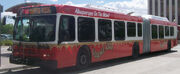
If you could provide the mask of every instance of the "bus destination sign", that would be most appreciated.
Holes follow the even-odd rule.
[[[22,9],[21,14],[22,15],[34,15],[47,14],[52,14],[56,13],[56,11],[55,7],[32,7],[30,8],[26,8]]]

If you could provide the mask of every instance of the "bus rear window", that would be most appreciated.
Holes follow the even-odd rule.
[[[169,36],[169,27],[167,26],[165,26],[165,36]]]
[[[128,22],[127,25],[127,33],[128,37],[135,37],[136,35],[136,24],[132,22]]]
[[[95,40],[95,20],[92,18],[79,17],[78,20],[78,39],[80,42],[84,42],[93,41]]]
[[[158,37],[158,30],[156,25],[152,25],[151,27],[152,31],[152,39],[157,39]]]
[[[174,36],[174,27],[170,27],[170,36]]]
[[[125,40],[125,22],[121,21],[115,21],[114,24],[114,30],[115,36],[115,40]]]
[[[138,37],[142,37],[142,24],[140,23],[136,24],[138,25],[137,29],[138,27]]]
[[[112,40],[112,27],[111,23],[112,25],[111,20],[99,19],[98,22],[98,36],[100,41],[108,41]]]
[[[162,39],[164,38],[164,27],[163,26],[159,26],[159,38]]]

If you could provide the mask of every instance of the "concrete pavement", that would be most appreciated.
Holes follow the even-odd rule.
[[[9,63],[9,57],[11,53],[11,51],[7,51],[8,47],[9,46],[2,46],[1,49],[1,60],[0,73],[2,71],[6,71],[11,69],[15,69],[26,68],[26,66],[24,65],[18,65]]]
[[[85,74],[97,74],[101,73],[106,74],[179,74],[180,72],[180,55],[179,48],[180,50],[180,45],[178,46],[174,48],[173,48],[172,52],[166,53],[168,52],[161,52],[145,55],[142,56],[138,59],[134,61],[126,62],[128,63],[118,64],[118,63],[117,61],[117,65],[109,66],[111,67],[107,67],[100,69],[91,71],[82,73]]]

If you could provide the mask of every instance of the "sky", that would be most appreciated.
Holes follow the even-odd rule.
[[[84,6],[88,4],[91,5],[95,5],[104,7],[118,10],[118,12],[126,13],[126,14],[130,12],[134,12],[134,15],[143,15],[147,14],[147,0],[0,0],[0,4],[4,6],[4,10],[5,10],[15,5],[26,2],[35,2],[47,4],[62,4],[71,5],[80,6]],[[4,15],[6,15],[6,14],[5,12]],[[7,14],[10,15],[8,12]]]

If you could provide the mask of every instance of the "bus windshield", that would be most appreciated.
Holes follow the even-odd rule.
[[[49,15],[45,16],[34,16],[22,17],[18,17],[15,24],[14,31],[14,40],[20,41],[31,42],[45,42],[54,41],[55,39],[55,30],[56,20],[56,16],[54,15]]]

